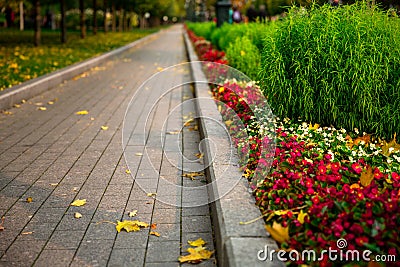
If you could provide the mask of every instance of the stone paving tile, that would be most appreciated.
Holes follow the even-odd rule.
[[[69,266],[74,256],[75,252],[75,248],[71,249],[47,249],[43,250],[38,258],[35,262],[35,267],[46,267],[50,266],[59,267]]]
[[[114,248],[112,251],[108,264],[109,267],[122,267],[139,266],[143,266],[146,250],[144,249],[134,249],[118,248]]]
[[[173,241],[163,242],[156,241],[152,242],[149,242],[148,244],[146,256],[146,263],[157,262],[170,262],[177,261],[177,260],[180,255],[179,248],[180,250],[180,242],[178,241]]]
[[[182,217],[182,232],[187,233],[189,232],[194,233],[209,232],[211,228],[211,221],[209,216],[190,216],[186,217]]]
[[[106,266],[107,263],[112,250],[113,240],[87,240],[86,242],[82,242],[76,253],[76,255],[72,261],[71,266],[80,266],[84,265],[99,266]]]
[[[68,230],[62,231],[58,230],[54,231],[49,241],[46,245],[45,250],[76,250],[79,246],[80,242],[81,242],[85,232],[84,230],[78,230],[74,229],[72,230]]]

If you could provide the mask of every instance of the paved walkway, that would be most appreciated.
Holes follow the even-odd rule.
[[[179,266],[178,257],[186,253],[187,241],[202,237],[210,250],[214,249],[209,206],[184,208],[185,204],[198,197],[206,197],[207,192],[201,189],[205,178],[198,175],[194,180],[181,176],[191,170],[201,170],[201,160],[197,156],[200,139],[195,120],[194,107],[190,105],[178,106],[182,101],[193,97],[190,85],[181,86],[163,96],[155,106],[150,116],[145,116],[141,104],[146,103],[145,94],[138,95],[132,109],[126,114],[129,121],[124,129],[124,146],[129,167],[125,160],[122,145],[123,120],[130,100],[138,86],[153,74],[169,66],[187,61],[182,36],[182,26],[174,26],[126,53],[43,94],[0,116],[0,216],[4,217],[0,234],[0,266]],[[138,232],[117,232],[113,223],[126,219],[137,220],[156,225],[156,229],[145,228]],[[170,75],[171,79],[189,80],[189,70],[182,69],[175,75]],[[199,188],[194,196],[174,185]],[[80,207],[69,206],[75,199],[86,199],[87,203]],[[154,199],[152,193],[165,197],[170,205]],[[202,262],[201,266],[215,266],[215,259]],[[76,111],[88,110],[87,115],[77,115]],[[157,231],[161,236],[149,235],[150,231]],[[137,209],[135,218],[127,215]],[[80,219],[75,218],[76,211],[82,215]],[[168,143],[172,137],[178,143]],[[140,132],[142,126],[149,131]],[[175,114],[167,118],[168,113]]]

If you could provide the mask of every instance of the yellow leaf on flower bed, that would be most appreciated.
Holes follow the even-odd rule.
[[[128,232],[134,231],[138,231],[142,228],[147,228],[149,225],[147,223],[136,220],[132,221],[128,220],[123,220],[125,221],[117,221],[116,229],[118,233],[119,232],[123,229]]]
[[[289,227],[284,227],[280,224],[274,221],[272,226],[268,225],[265,226],[266,230],[271,234],[272,238],[278,242],[278,243],[282,243],[288,241],[289,239]]]
[[[303,210],[300,210],[299,214],[298,215],[297,220],[302,224],[304,224],[304,220],[307,215],[308,217],[308,214],[303,212]]]
[[[372,171],[372,167],[368,165],[366,169],[363,170],[360,176],[360,181],[362,186],[366,187],[366,186],[370,185],[370,184],[374,178],[374,175]]]
[[[388,143],[385,141],[383,141],[381,146],[382,152],[382,154],[388,157],[389,156],[393,153],[397,151],[400,151],[400,143],[399,145],[396,141],[396,134],[395,132],[393,140]]]

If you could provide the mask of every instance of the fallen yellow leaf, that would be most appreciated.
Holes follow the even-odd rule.
[[[38,110],[44,111],[48,109],[45,107],[38,107]]]
[[[164,69],[162,67],[158,67],[157,69],[158,71],[162,71]]]
[[[148,226],[148,224],[146,223],[135,220],[136,221],[125,220],[123,221],[117,221],[116,229],[118,233],[119,232],[123,229],[128,232],[135,231],[139,231],[141,227],[143,228],[147,228]]]
[[[202,153],[198,153],[194,155],[196,156],[196,157],[200,159],[203,158],[204,154]]]
[[[374,175],[372,171],[372,168],[369,164],[366,169],[363,170],[360,176],[360,181],[362,186],[366,187],[366,186],[370,185],[370,184],[374,178]]]
[[[1,219],[0,227],[0,231],[3,231],[5,229],[3,225],[5,220],[5,219],[4,215]]]
[[[33,231],[28,231],[30,232],[22,232],[21,235],[28,235],[33,234]]]
[[[194,172],[192,173],[186,173],[182,174],[182,177],[186,177],[192,179],[190,180],[195,180],[195,177],[199,176],[203,176],[205,174],[202,172]]]
[[[316,123],[315,122],[314,127],[310,122],[309,126],[309,130],[317,130],[318,129],[320,125]]]
[[[397,144],[396,139],[396,134],[395,132],[393,140],[388,143],[385,141],[384,140],[382,146],[381,144],[382,154],[388,157],[389,156],[393,153],[394,153],[400,150],[400,144]]]
[[[179,134],[181,132],[177,131],[169,131],[171,132],[166,132],[166,134],[175,135]]]
[[[78,213],[80,212],[75,212],[74,217],[78,219],[82,217],[82,214]]]
[[[156,223],[152,223],[151,225],[151,229],[153,229],[153,230],[157,228],[157,224]]]
[[[128,174],[131,174],[131,171],[128,169],[127,169],[124,171]]]
[[[59,184],[57,183],[50,183],[51,186],[57,186]]]
[[[180,263],[186,263],[184,262],[194,263],[198,263],[204,260],[206,260],[210,259],[210,258],[214,252],[206,250],[205,248],[200,246],[201,247],[192,248],[188,248],[187,251],[190,254],[185,256],[180,256],[178,259]]]
[[[78,111],[74,114],[79,115],[87,115],[89,112],[86,110],[80,110],[82,111]]]
[[[158,237],[161,235],[159,233],[154,231],[150,231],[150,235],[153,235]]]
[[[190,241],[189,239],[188,244],[195,247],[199,247],[205,245],[206,243],[202,238],[198,238],[198,239],[194,241]]]
[[[134,211],[129,212],[128,216],[131,217],[133,217],[137,215],[137,210],[132,210]]]
[[[308,217],[308,214],[303,212],[303,210],[300,210],[299,214],[298,215],[297,220],[302,224],[304,224],[304,220],[307,215]]]
[[[32,197],[28,197],[26,200],[27,203],[31,203],[33,201]]]
[[[20,108],[22,106],[18,104],[14,104],[15,109],[16,108]]]
[[[140,153],[135,153],[136,156],[142,156],[144,154]]]
[[[109,127],[107,126],[101,126],[101,129],[104,130],[108,130]]]
[[[289,227],[284,227],[280,224],[274,221],[272,227],[270,225],[266,225],[265,227],[267,231],[271,234],[272,238],[278,242],[278,243],[282,243],[289,240]]]
[[[232,120],[227,120],[226,122],[225,120],[225,125],[229,127],[233,122]]]
[[[74,201],[69,205],[74,206],[78,206],[76,207],[82,206],[86,204],[86,199],[81,199],[83,200],[78,199]]]
[[[49,106],[50,105],[53,105],[55,103],[52,101],[48,101]]]
[[[147,193],[148,198],[149,197],[152,197],[157,195],[157,193]]]

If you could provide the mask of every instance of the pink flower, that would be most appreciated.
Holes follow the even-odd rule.
[[[361,174],[362,170],[362,168],[359,163],[353,163],[351,166],[352,169],[355,173],[360,174]]]

